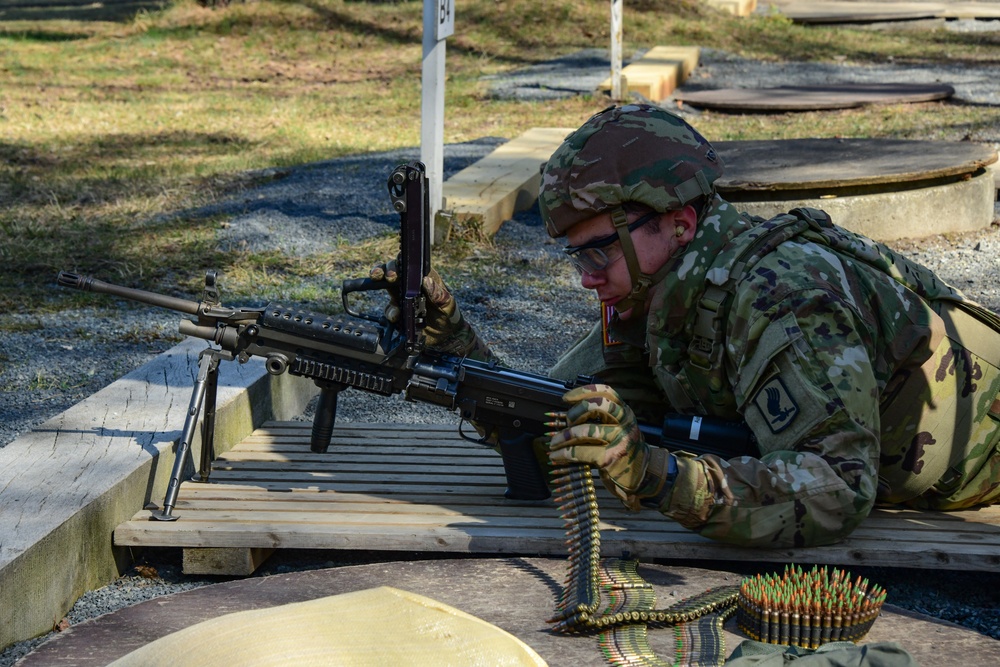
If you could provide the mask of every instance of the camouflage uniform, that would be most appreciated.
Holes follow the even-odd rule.
[[[678,472],[659,511],[707,537],[745,545],[804,546],[835,542],[857,527],[877,501],[937,509],[956,509],[1000,501],[1000,318],[969,302],[926,269],[895,255],[882,245],[832,225],[824,212],[805,209],[767,221],[739,214],[732,205],[715,196],[702,217],[696,239],[667,263],[666,275],[649,289],[650,307],[646,321],[611,322],[608,332],[615,343],[607,345],[599,327],[570,351],[552,371],[559,377],[587,371],[615,388],[641,418],[657,420],[670,411],[745,420],[757,437],[762,455],[724,460],[712,455],[696,457],[676,452]],[[559,165],[549,164],[548,178],[559,174]]]

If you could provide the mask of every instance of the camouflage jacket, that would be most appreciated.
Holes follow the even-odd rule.
[[[680,452],[674,488],[659,510],[707,537],[746,545],[803,546],[834,542],[852,531],[878,501],[946,508],[993,501],[1000,475],[995,448],[1000,432],[1000,372],[949,339],[938,313],[945,304],[964,304],[964,297],[928,270],[895,255],[884,246],[832,225],[821,211],[808,221],[788,214],[767,222],[740,214],[718,197],[691,244],[675,258],[668,276],[653,289],[646,322],[611,324],[611,335],[633,344],[605,347],[606,368],[623,369],[647,357],[649,384],[639,394],[637,410],[673,411],[745,420],[757,437],[762,455],[724,460],[712,455],[693,457]],[[959,434],[947,411],[968,412],[971,404],[985,431]],[[1000,350],[1000,334],[987,329],[988,346]],[[944,414],[932,414],[936,399],[945,395]]]

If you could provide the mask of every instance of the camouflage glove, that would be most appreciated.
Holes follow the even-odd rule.
[[[495,358],[473,327],[466,321],[449,289],[436,270],[432,268],[423,279],[422,287],[427,300],[424,331],[426,345],[430,348],[449,354],[486,361]],[[398,277],[395,259],[372,269],[369,277],[374,280],[385,280],[390,283],[395,283]],[[385,317],[391,322],[398,321],[400,312],[398,298],[390,289],[390,303],[385,310]]]
[[[564,395],[563,400],[572,405],[567,412],[552,415],[564,419],[565,429],[551,434],[549,444],[549,456],[554,465],[576,462],[598,467],[604,485],[629,509],[638,511],[641,499],[656,496],[661,492],[669,478],[667,471],[670,455],[663,449],[649,447],[644,441],[632,410],[625,405],[617,393],[609,385],[597,384],[575,388]]]

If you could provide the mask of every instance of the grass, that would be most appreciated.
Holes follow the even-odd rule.
[[[332,285],[394,252],[391,238],[303,258],[271,253],[220,253],[213,239],[225,218],[197,216],[188,212],[258,182],[252,171],[419,144],[421,2],[264,1],[208,9],[190,0],[178,0],[161,9],[114,20],[23,20],[0,22],[0,278],[0,309],[13,312],[57,310],[93,297],[53,288],[54,273],[67,268],[121,283],[197,294],[205,268],[222,270],[227,300],[262,292],[302,301],[334,300],[336,293],[316,287],[312,277],[329,276]],[[550,102],[515,102],[490,99],[482,77],[608,43],[607,3],[580,0],[458,0],[456,33],[448,42],[445,142],[458,142],[486,136],[514,137],[534,126],[575,126],[608,103],[597,95]],[[692,0],[647,0],[628,3],[625,13],[626,52],[663,43],[720,46],[740,55],[774,61],[818,61],[998,64],[998,33],[954,33],[922,30],[886,32],[795,25],[777,15],[736,18],[706,10]],[[995,108],[934,103],[825,113],[736,116],[704,112],[697,127],[715,140],[833,136],[995,140],[1000,114]],[[437,250],[436,262],[446,271],[473,252],[488,256],[497,249],[465,240]]]

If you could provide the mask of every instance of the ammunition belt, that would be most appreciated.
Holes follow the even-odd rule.
[[[651,667],[691,665],[720,665],[726,660],[722,625],[737,609],[739,586],[719,587],[682,600],[667,608],[656,609],[654,588],[639,575],[636,560],[601,559],[598,504],[590,466],[574,465],[556,469],[552,477],[556,497],[566,529],[568,552],[568,573],[553,616],[549,621],[557,633],[599,633],[599,645],[611,665],[647,665]],[[675,653],[673,661],[664,661],[656,656],[648,643],[648,626],[672,626],[675,634]],[[608,599],[602,608],[602,594]]]

